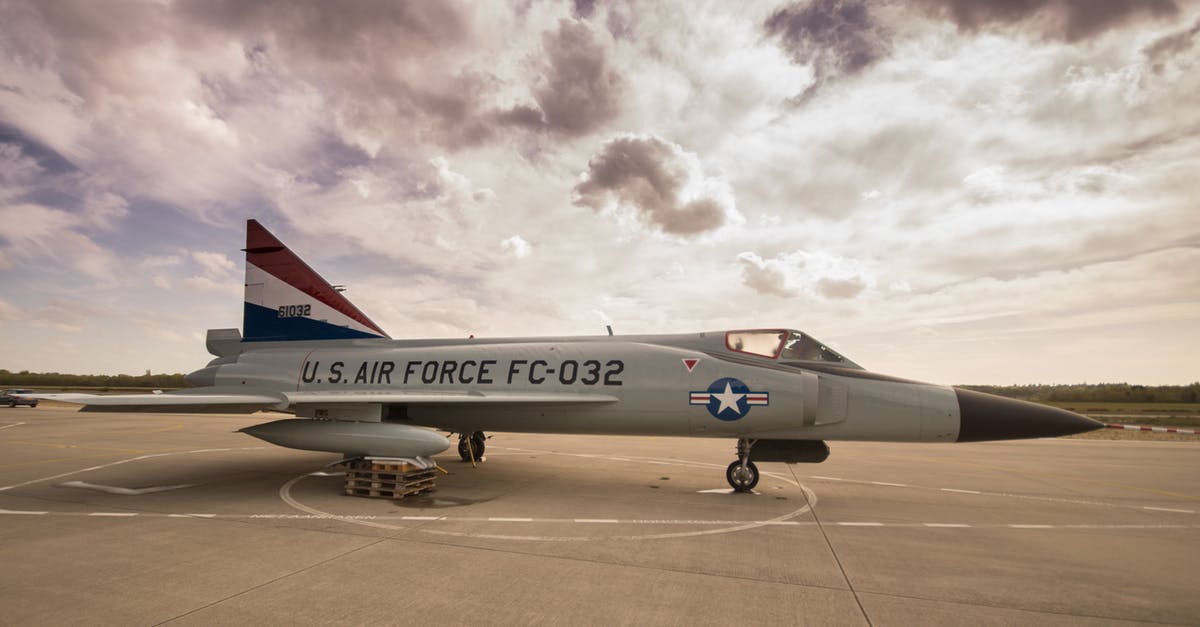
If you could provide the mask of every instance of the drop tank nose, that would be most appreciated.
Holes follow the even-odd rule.
[[[1103,423],[1063,409],[967,390],[955,388],[960,412],[960,425],[957,441],[962,442],[1064,436],[1104,428]]]
[[[311,420],[313,419],[284,419],[239,429],[243,433],[283,447],[305,450],[336,452],[352,456],[413,457],[430,457],[446,450],[449,446],[447,438],[433,431],[413,426],[391,423]]]

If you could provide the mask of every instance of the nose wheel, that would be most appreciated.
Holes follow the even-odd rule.
[[[759,472],[755,464],[749,460],[750,450],[754,441],[743,438],[738,440],[737,448],[738,458],[727,467],[726,474],[727,481],[736,492],[750,492],[757,484],[760,477]]]
[[[466,462],[471,461],[481,461],[484,455],[486,437],[483,431],[476,431],[476,432],[460,434],[458,445],[458,452],[462,461]]]
[[[735,461],[727,467],[726,476],[727,480],[736,492],[750,492],[757,484],[759,480],[759,472],[755,464],[747,461],[743,466],[743,461]]]

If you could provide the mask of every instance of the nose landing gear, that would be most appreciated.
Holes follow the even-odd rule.
[[[483,431],[477,431],[470,433],[463,433],[459,435],[458,450],[460,458],[463,462],[474,461],[482,461],[484,454],[486,437]]]
[[[727,480],[735,492],[751,492],[759,480],[759,472],[755,464],[749,460],[750,451],[755,441],[744,438],[738,440],[737,449],[738,459],[727,466],[726,475]]]

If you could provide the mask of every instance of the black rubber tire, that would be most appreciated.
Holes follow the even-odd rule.
[[[760,477],[759,472],[756,466],[753,462],[747,462],[746,467],[749,477],[740,476],[742,474],[740,461],[735,461],[727,467],[726,476],[728,482],[735,492],[750,492],[757,484]]]
[[[467,436],[460,436],[458,447],[458,451],[461,461],[466,462],[471,461],[471,457],[473,452],[475,461],[481,461],[483,457],[485,448],[484,439],[481,432],[476,432]],[[468,446],[468,437],[470,437],[470,449]]]
[[[36,408],[38,404],[38,401],[35,401],[31,403],[30,407],[32,408]]]

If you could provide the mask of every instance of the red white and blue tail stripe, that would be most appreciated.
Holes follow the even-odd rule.
[[[386,333],[273,235],[252,218],[247,224],[245,299],[243,341],[277,341],[388,338]]]

